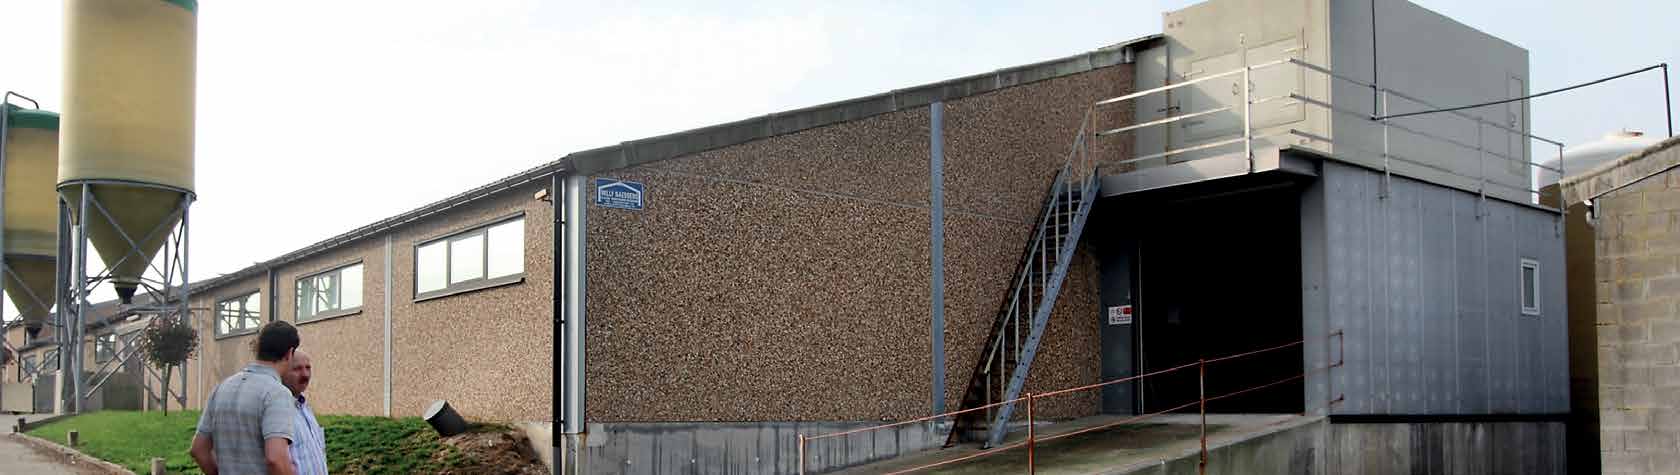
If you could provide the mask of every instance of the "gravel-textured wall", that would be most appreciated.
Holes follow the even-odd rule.
[[[929,413],[929,112],[918,108],[744,144],[603,175],[647,184],[645,211],[590,208],[588,416],[593,421],[732,421],[904,419]],[[1130,90],[1130,65],[1122,65],[949,102],[946,127],[947,399],[955,407],[1006,289],[1049,181],[1064,161],[1088,102]],[[1088,383],[1098,378],[1095,263],[1083,254],[1067,283],[1029,386],[1037,391]],[[1096,393],[1046,403],[1046,417],[1066,417],[1096,412]],[[1097,147],[1099,154],[1114,154],[1128,142],[1119,137]],[[1112,126],[1127,114],[1104,115]]]
[[[590,208],[589,418],[602,422],[668,421],[879,420],[924,416],[929,411],[929,112],[918,108],[747,143],[604,175],[648,184],[647,209],[638,212]],[[545,183],[534,183],[401,227],[392,234],[393,416],[416,415],[432,399],[445,398],[468,417],[496,420],[546,420],[551,412],[551,207],[529,196]],[[1129,90],[1131,65],[1121,65],[953,101],[947,104],[947,400],[956,405],[1010,278],[1050,179],[1065,158],[1088,102]],[[312,402],[321,413],[382,414],[383,236],[375,236],[279,268],[279,318],[294,321],[295,278],[359,260],[365,265],[362,312],[300,325],[306,347],[316,358]],[[413,244],[481,224],[525,212],[526,279],[515,284],[418,302],[413,300]],[[1098,377],[1095,263],[1082,253],[1064,290],[1029,387],[1044,390],[1092,382]],[[250,359],[248,336],[205,341],[202,374],[190,370],[194,400]],[[269,319],[265,276],[199,290],[194,307],[213,308],[215,301],[264,286],[264,316]],[[1093,413],[1096,393],[1044,403],[1046,418]],[[1129,146],[1129,137],[1097,142],[1095,152],[1110,159]],[[1110,127],[1130,118],[1119,110],[1099,116]]]
[[[384,268],[382,239],[367,239],[277,269],[279,318],[297,325],[303,350],[311,356],[313,376],[308,394],[310,404],[317,413],[375,415],[382,412],[383,352],[383,298],[381,277]],[[298,278],[359,261],[363,267],[362,305],[359,312],[337,317],[299,322],[296,317],[296,284]]]
[[[475,419],[509,421],[546,420],[551,412],[551,244],[552,216],[549,203],[532,200],[532,193],[548,184],[544,181],[522,186],[398,229],[392,236],[392,416],[418,416],[432,399],[447,399],[462,414]],[[384,235],[358,241],[278,268],[279,312],[275,315],[268,307],[266,275],[195,290],[193,308],[214,309],[215,302],[261,288],[265,323],[274,315],[296,325],[296,278],[360,261],[363,266],[363,303],[358,313],[298,324],[304,350],[312,355],[315,374],[310,389],[311,404],[319,414],[383,415]],[[415,243],[475,227],[522,212],[525,217],[525,278],[519,283],[414,302],[413,256]],[[208,309],[200,324],[204,341],[197,368],[189,369],[189,407],[199,407],[211,387],[252,360],[252,335],[214,339]]]
[[[194,289],[190,308],[203,310],[194,310],[194,321],[200,336],[200,347],[197,359],[189,361],[187,370],[188,384],[188,407],[202,407],[202,402],[217,383],[236,372],[254,358],[253,343],[255,335],[234,335],[218,338],[214,332],[216,303],[220,301],[240,296],[254,290],[259,291],[261,315],[265,322],[270,314],[265,276],[260,275],[255,277],[242,279],[209,289]],[[148,385],[156,392],[156,385],[149,381]]]
[[[549,184],[543,179],[402,228],[393,238],[393,409],[393,416],[418,416],[433,399],[446,399],[466,418],[508,421],[548,420],[552,412],[552,262],[552,206],[532,198],[533,193]],[[519,212],[524,212],[524,280],[520,283],[414,302],[414,243],[480,226]],[[370,270],[370,279],[378,279],[380,275]],[[382,318],[377,314],[368,316],[372,321]]]

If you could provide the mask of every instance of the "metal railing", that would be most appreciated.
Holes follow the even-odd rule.
[[[1299,59],[1290,58],[1247,64],[1246,46],[1236,54],[1243,57],[1243,65],[1239,68],[1098,101],[1094,107],[1123,103],[1187,88],[1219,79],[1239,76],[1239,103],[1186,112],[1095,132],[1098,137],[1170,125],[1224,113],[1238,113],[1241,126],[1237,133],[1219,135],[1177,148],[1168,148],[1161,152],[1122,158],[1115,163],[1126,164],[1186,155],[1194,152],[1240,145],[1251,172],[1255,171],[1255,142],[1284,135],[1335,146],[1332,156],[1365,154],[1379,159],[1384,177],[1381,196],[1387,197],[1395,161],[1464,179],[1475,184],[1478,193],[1485,199],[1489,185],[1528,195],[1530,204],[1542,206],[1538,199],[1539,191],[1528,168],[1524,169],[1526,185],[1519,187],[1489,179],[1485,157],[1507,161],[1563,176],[1562,155],[1564,144],[1461,111],[1444,112],[1467,122],[1465,129],[1474,128],[1476,139],[1474,143],[1425,131],[1386,119],[1374,120],[1392,113],[1390,101],[1397,98],[1430,109],[1439,109],[1437,105],[1403,92],[1361,81]],[[1375,122],[1380,130],[1381,150],[1365,150],[1354,147],[1349,140],[1337,141],[1314,132],[1280,125],[1264,126],[1265,132],[1258,132],[1254,122],[1253,106],[1276,101],[1289,101],[1326,110],[1331,113]],[[1296,68],[1373,91],[1380,98],[1374,115],[1356,111],[1298,92],[1255,98],[1253,76],[1257,70],[1287,67]],[[1402,156],[1391,147],[1391,135],[1399,132],[1476,154],[1478,163],[1476,175],[1430,163],[1418,157]],[[1526,154],[1534,140],[1557,148],[1559,160],[1557,167],[1531,161]],[[1523,139],[1520,153],[1502,153],[1490,146],[1488,129],[1500,134],[1510,134]],[[1168,104],[1167,113],[1176,112],[1176,106]]]
[[[1194,407],[1198,408],[1199,466],[1204,472],[1209,461],[1207,426],[1207,403],[1226,399],[1296,381],[1305,381],[1306,377],[1322,372],[1325,376],[1328,397],[1324,404],[1306,408],[1292,417],[1270,423],[1276,425],[1305,416],[1321,409],[1325,411],[1344,401],[1345,397],[1336,393],[1330,384],[1332,370],[1345,364],[1344,332],[1338,330],[1316,338],[1323,338],[1326,352],[1334,339],[1336,360],[1331,362],[1325,354],[1326,363],[1290,376],[1211,396],[1207,394],[1208,369],[1210,365],[1249,358],[1293,348],[1303,348],[1308,340],[1304,339],[1253,350],[1200,359],[1196,361],[1145,373],[1074,387],[1038,393],[1028,393],[1020,397],[971,408],[862,428],[816,435],[796,434],[797,474],[804,475],[812,468],[825,471],[844,467],[807,467],[810,445],[877,431],[950,418],[1018,403],[1025,405],[1025,437],[1017,441],[985,448],[976,452],[907,467],[886,469],[889,475],[913,473],[991,456],[1023,448],[1027,473],[1035,473],[1037,445],[1043,443],[1135,423]],[[1197,398],[1171,407],[1114,421],[1045,436],[1039,436],[1035,406],[1042,400],[1101,389],[1109,386],[1187,371],[1192,368],[1197,370]]]

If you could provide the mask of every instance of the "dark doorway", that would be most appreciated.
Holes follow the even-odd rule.
[[[1139,203],[1132,210],[1147,210],[1138,223],[1138,320],[1136,342],[1141,372],[1151,372],[1224,356],[1287,344],[1302,339],[1299,189],[1294,186],[1277,186]],[[1206,394],[1210,398],[1281,381],[1274,385],[1207,403],[1209,413],[1300,413],[1304,407],[1304,381],[1294,378],[1303,372],[1302,347],[1296,346],[1206,365]],[[1194,367],[1144,379],[1139,384],[1143,412],[1157,412],[1189,404],[1178,411],[1197,412],[1198,370]]]

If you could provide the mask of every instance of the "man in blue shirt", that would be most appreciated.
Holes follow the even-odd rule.
[[[297,330],[286,322],[276,321],[265,325],[257,334],[256,360],[215,387],[205,404],[190,451],[192,457],[206,475],[263,473],[285,475],[295,473],[288,451],[298,437],[296,399],[283,383],[281,373],[291,373],[293,355],[300,342]]]
[[[309,355],[299,349],[293,353],[291,369],[286,375],[285,382],[295,399],[296,415],[293,425],[296,429],[297,438],[290,447],[290,457],[297,475],[328,475],[325,450],[324,433],[304,395],[312,379],[312,365]]]

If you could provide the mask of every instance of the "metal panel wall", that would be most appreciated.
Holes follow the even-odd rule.
[[[1345,366],[1331,371],[1331,389],[1347,398],[1332,413],[1356,415],[1557,414],[1568,410],[1563,246],[1553,213],[1395,176],[1387,198],[1381,198],[1382,173],[1326,160],[1319,180],[1303,196],[1303,210],[1322,208],[1322,218],[1303,211],[1304,331],[1308,332],[1307,368],[1336,357],[1333,341],[1310,338],[1311,333],[1345,332]],[[1525,257],[1541,262],[1541,316],[1522,315],[1520,307],[1520,264]],[[1309,379],[1309,405],[1322,400],[1323,378]]]
[[[1525,95],[1528,81],[1528,51],[1405,0],[1334,0],[1329,3],[1331,69],[1341,75],[1368,83],[1375,77],[1377,85],[1444,107]],[[1453,176],[1428,167],[1402,162],[1391,163],[1391,170],[1434,183],[1475,191],[1480,185],[1474,178],[1486,174],[1489,181],[1507,186],[1488,186],[1488,194],[1527,203],[1528,194],[1507,187],[1528,188],[1528,166],[1432,138],[1391,127],[1389,140],[1391,153],[1463,176]],[[1383,166],[1381,126],[1365,118],[1381,105],[1374,103],[1371,89],[1338,79],[1332,82],[1331,93],[1335,105],[1357,115],[1336,114],[1331,122],[1336,157],[1372,167]],[[1394,125],[1474,146],[1480,142],[1486,152],[1528,160],[1528,139],[1496,128],[1485,126],[1454,114],[1434,114],[1393,120]],[[1514,130],[1530,131],[1527,110],[1520,105],[1510,109],[1500,106],[1463,111]],[[1391,95],[1387,111],[1394,113],[1432,109],[1429,105]]]

